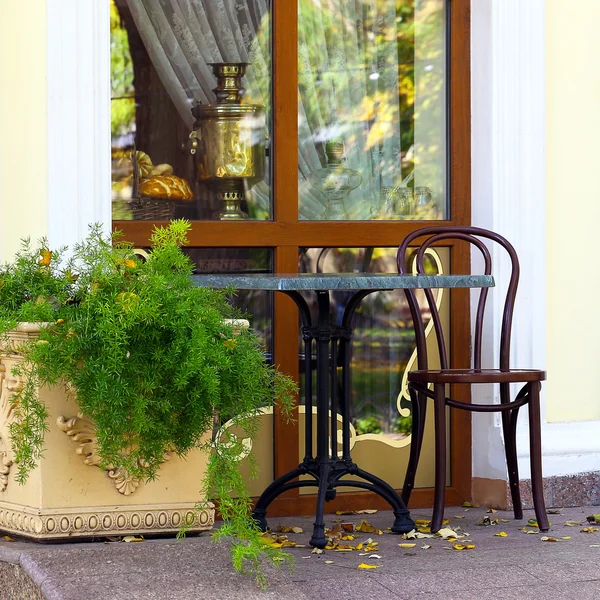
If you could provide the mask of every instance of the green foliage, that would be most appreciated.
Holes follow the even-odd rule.
[[[98,227],[92,227],[88,238],[74,247],[72,258],[63,266],[60,252],[50,252],[44,239],[35,250],[26,240],[15,262],[0,269],[0,333],[5,333],[20,320],[46,320],[37,341],[24,347],[20,371],[26,383],[14,402],[18,418],[10,430],[17,459],[19,480],[24,481],[42,453],[47,412],[37,393],[38,385],[63,385],[75,395],[81,412],[96,424],[100,456],[104,466],[121,467],[137,478],[154,479],[167,451],[182,455],[199,446],[211,453],[204,488],[205,496],[216,499],[225,523],[217,535],[234,537],[232,551],[234,563],[241,571],[247,561],[249,570],[261,578],[260,557],[274,558],[260,539],[260,532],[251,519],[249,498],[237,466],[241,449],[240,438],[227,431],[215,439],[220,424],[230,421],[249,439],[256,438],[256,414],[276,397],[285,414],[291,411],[296,385],[266,363],[259,342],[250,330],[237,331],[224,320],[241,317],[227,301],[228,292],[195,286],[191,278],[192,263],[179,247],[185,244],[189,223],[182,220],[154,230],[151,251],[143,262],[129,244],[105,238]]]
[[[368,416],[357,420],[354,425],[356,431],[358,435],[371,434],[377,434],[382,432],[382,427],[380,422],[378,418],[374,416]]]

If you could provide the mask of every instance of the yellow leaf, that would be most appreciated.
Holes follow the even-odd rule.
[[[326,564],[334,564],[334,561],[330,560],[327,560],[323,562]]]
[[[356,531],[362,532],[365,533],[374,533],[378,531],[375,527],[371,525],[365,520],[361,520],[360,524],[356,527]]]
[[[144,540],[144,538],[143,537],[139,537],[128,535],[130,536],[124,536],[122,539],[123,542],[143,542]]]
[[[494,536],[501,537],[508,537],[508,534],[506,532],[502,531],[501,532],[495,533]]]
[[[455,550],[459,550],[460,551],[466,549],[466,546],[461,544],[454,544],[453,547]]]
[[[463,502],[462,506],[465,507],[474,508],[478,508],[479,506],[479,505],[471,503],[467,501],[465,502]]]
[[[324,552],[323,549],[317,548],[313,548],[312,553],[313,554],[322,554]]]
[[[378,566],[364,563],[362,563],[358,565],[359,570],[360,569],[374,569],[378,568]]]
[[[538,519],[532,518],[528,520],[528,524],[533,527],[539,527],[537,520]]]
[[[571,539],[571,536],[562,536],[561,539],[567,540]]]
[[[51,262],[52,258],[52,253],[50,250],[46,249],[42,249],[41,251],[40,249],[40,254],[41,258],[39,260],[39,264],[43,266],[49,266]]]
[[[581,532],[586,533],[594,533],[598,532],[599,529],[596,527],[583,527],[585,528],[581,529]]]
[[[348,548],[345,548],[339,547],[334,550],[336,552],[352,552],[354,549],[352,547]]]
[[[402,548],[412,548],[416,546],[416,544],[414,543],[401,543],[397,545],[401,547]]]
[[[353,541],[355,538],[355,536],[353,535],[345,535],[340,538],[344,541]]]
[[[2,537],[4,538],[3,539],[8,542],[15,542],[16,540],[7,535],[6,535]]]
[[[557,539],[553,537],[544,536],[540,538],[542,542],[557,542]]]
[[[417,519],[415,522],[416,525],[422,525],[429,526],[430,524],[430,520]]]
[[[355,547],[356,550],[361,550],[363,547],[363,543],[358,543]]]
[[[572,527],[581,526],[581,522],[579,522],[571,520],[567,520],[564,524],[565,526]]]

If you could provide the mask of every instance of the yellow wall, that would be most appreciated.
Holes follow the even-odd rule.
[[[46,234],[47,222],[47,164],[46,41],[46,0],[22,0],[18,2],[0,1],[0,54],[2,65],[0,69],[0,262],[10,260],[19,243],[21,237],[30,236],[34,239]]]
[[[592,380],[600,370],[600,321],[598,314],[600,283],[599,253],[600,249],[600,87],[600,39],[596,27],[600,19],[600,3],[596,0],[578,0],[575,4],[561,0],[547,0],[547,36],[546,41],[547,101],[547,365],[549,376],[547,387],[547,416],[549,421],[563,421],[600,419],[600,391]],[[570,370],[574,368],[590,375],[574,380]]]

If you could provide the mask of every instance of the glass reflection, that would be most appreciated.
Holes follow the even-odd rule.
[[[340,0],[299,0],[299,218],[316,220],[345,219],[357,220],[378,219],[443,219],[446,214],[446,113],[445,109],[446,73],[445,0]],[[331,212],[328,190],[315,183],[314,173],[322,171],[328,167],[327,148],[333,144],[343,145],[345,168],[358,172],[362,181],[353,191],[349,190],[342,209]],[[430,195],[427,202],[417,203],[413,189],[429,188]],[[403,190],[405,195],[398,198],[389,190]]]
[[[352,384],[350,409],[351,421],[357,435],[374,434],[384,434],[390,441],[398,442],[410,436],[411,418],[408,397],[402,394],[402,382],[405,371],[415,349],[413,326],[409,308],[403,290],[388,290],[367,295],[357,310],[353,322],[354,329],[351,366]],[[324,272],[328,273],[347,272],[397,273],[396,258],[396,248],[307,248],[298,255],[300,272]],[[354,291],[330,291],[332,314],[340,324],[347,303]],[[429,275],[440,272],[439,263],[429,257],[427,267]],[[427,317],[428,309],[424,296],[420,301],[422,311]],[[304,392],[303,364],[301,365],[301,399]],[[308,304],[315,303],[314,294],[305,294]],[[300,354],[302,362],[304,349],[301,345]],[[317,390],[314,379],[313,390]]]

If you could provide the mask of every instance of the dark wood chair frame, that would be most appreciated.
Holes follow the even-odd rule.
[[[397,258],[399,273],[411,273],[407,265],[407,257],[411,247],[418,246],[415,257],[417,273],[424,273],[424,258],[428,249],[447,240],[461,240],[473,245],[482,253],[486,274],[492,274],[492,257],[482,238],[497,243],[504,248],[510,257],[512,269],[505,300],[502,320],[498,369],[481,369],[481,361],[484,314],[489,288],[482,288],[479,295],[475,323],[473,351],[473,368],[467,369],[450,368],[440,317],[432,290],[424,290],[436,334],[441,369],[437,370],[428,369],[424,320],[414,290],[405,290],[414,325],[419,369],[408,373],[408,383],[413,408],[412,435],[409,461],[401,498],[407,505],[412,492],[424,434],[427,399],[433,399],[435,436],[435,490],[431,532],[437,532],[442,525],[446,487],[446,407],[476,412],[501,412],[510,487],[515,519],[523,519],[523,512],[520,492],[516,443],[516,430],[519,408],[528,405],[532,496],[539,529],[546,531],[549,527],[543,494],[542,477],[540,398],[541,381],[546,380],[546,373],[541,370],[509,369],[510,346],[513,312],[520,271],[518,258],[515,249],[503,236],[489,230],[466,226],[423,227],[408,235],[399,247]],[[446,385],[499,384],[500,404],[474,404],[446,397]],[[509,399],[511,383],[524,384],[513,400]],[[420,238],[426,238],[420,243],[416,242]]]

